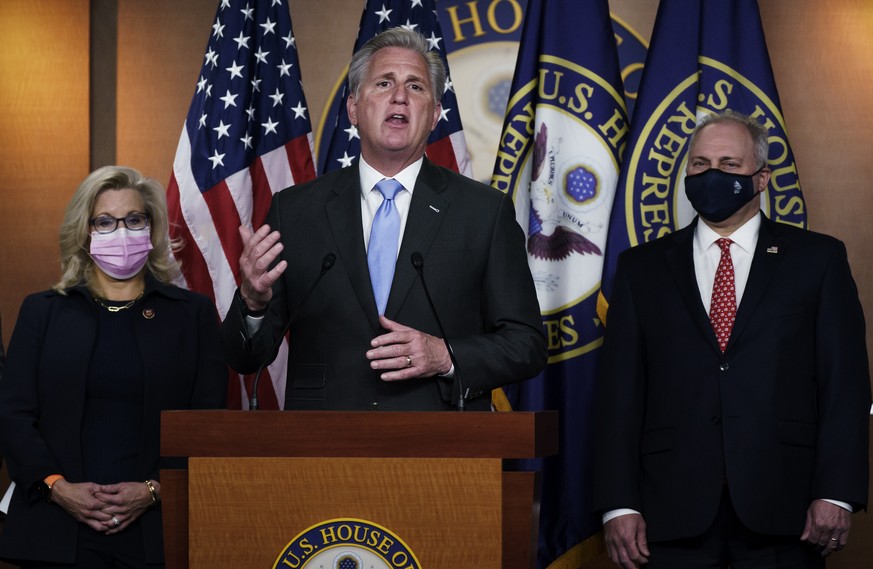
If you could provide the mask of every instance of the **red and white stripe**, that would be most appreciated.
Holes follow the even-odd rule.
[[[204,193],[196,184],[191,167],[191,149],[187,131],[183,127],[167,192],[172,237],[183,241],[184,247],[176,253],[187,286],[212,298],[223,321],[240,281],[239,266],[242,244],[238,229],[241,224],[257,229],[264,223],[273,193],[314,178],[313,141],[311,132],[292,140],[282,146],[255,159],[249,167],[235,173]],[[284,400],[288,345],[284,342],[276,359],[268,368],[271,381],[261,380],[259,391],[262,409],[281,408]],[[234,407],[238,398],[241,406],[246,407],[251,378],[240,377],[240,393],[236,397],[233,389],[229,389],[229,406]],[[270,393],[263,387],[271,384]]]
[[[467,148],[463,130],[460,130],[427,145],[426,152],[429,159],[435,163],[460,173],[471,178],[473,177],[472,164]]]

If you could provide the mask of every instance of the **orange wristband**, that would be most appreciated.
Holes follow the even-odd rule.
[[[54,484],[59,480],[64,479],[64,476],[59,474],[48,475],[43,481],[50,490]]]

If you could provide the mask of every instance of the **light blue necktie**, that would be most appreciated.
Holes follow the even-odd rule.
[[[400,227],[400,216],[394,204],[394,199],[403,186],[397,181],[393,179],[384,179],[376,184],[375,189],[381,193],[384,199],[376,213],[372,225],[368,247],[368,263],[371,281],[379,315],[384,314],[395,270]]]

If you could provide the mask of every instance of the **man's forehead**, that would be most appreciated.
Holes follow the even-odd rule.
[[[697,134],[688,153],[693,156],[702,154],[721,153],[721,156],[741,157],[754,154],[754,145],[751,135],[747,129],[741,125],[733,123],[717,123],[704,126]]]
[[[417,52],[410,49],[398,47],[385,47],[373,53],[370,63],[371,67],[393,66],[416,67],[425,70],[428,68],[424,58]]]
[[[415,69],[406,69],[400,70],[397,68],[392,66],[387,68],[374,70],[373,75],[374,78],[394,78],[401,77],[407,80],[424,80],[428,78],[427,73],[418,73]]]

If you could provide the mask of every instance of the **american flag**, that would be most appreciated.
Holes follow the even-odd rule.
[[[361,18],[360,28],[354,49],[356,51],[377,34],[387,29],[399,26],[419,32],[427,39],[430,49],[439,52],[447,69],[446,49],[436,11],[435,0],[368,0]],[[450,75],[442,98],[442,113],[437,125],[429,137],[426,154],[435,163],[472,177],[472,166],[467,149],[456,96]],[[360,140],[356,129],[350,122],[346,108],[346,100],[348,96],[348,84],[344,83],[331,103],[328,121],[333,119],[334,129],[324,135],[319,162],[321,174],[352,165],[360,153]]]
[[[222,0],[217,11],[192,100],[181,135],[167,192],[172,238],[183,240],[185,246],[177,253],[187,287],[212,297],[223,319],[227,313],[240,280],[238,262],[243,247],[237,228],[245,224],[257,228],[263,224],[273,193],[315,177],[313,142],[310,119],[303,92],[294,35],[288,6],[281,0]],[[286,346],[269,369],[272,380],[260,382],[259,396],[262,408],[277,408],[284,398]],[[229,385],[229,407],[242,406],[247,398],[243,384],[251,382],[250,378]]]

